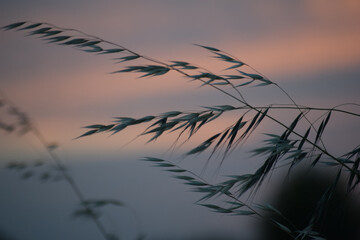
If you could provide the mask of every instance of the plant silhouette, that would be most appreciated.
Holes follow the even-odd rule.
[[[0,92],[1,107],[8,108],[8,114],[14,116],[17,120],[13,123],[9,124],[0,122],[0,129],[4,130],[7,132],[17,132],[21,135],[28,133],[32,133],[39,141],[43,148],[50,158],[51,162],[47,163],[41,160],[38,160],[31,164],[26,162],[12,161],[8,163],[7,168],[21,173],[21,178],[26,180],[32,178],[37,177],[43,182],[57,181],[62,180],[66,182],[69,186],[79,202],[79,205],[71,215],[75,218],[81,218],[90,219],[95,225],[102,237],[107,240],[117,240],[120,236],[117,234],[109,232],[101,219],[102,208],[109,206],[115,206],[129,209],[134,216],[137,222],[137,234],[136,239],[139,240],[144,239],[145,236],[141,228],[139,219],[138,219],[135,211],[127,204],[116,199],[105,199],[107,198],[91,199],[87,198],[84,193],[66,167],[56,152],[57,144],[49,142],[42,133],[31,120],[29,116],[18,107],[1,91]]]
[[[188,80],[200,82],[202,86],[212,88],[232,99],[236,104],[228,105],[205,106],[196,111],[183,111],[171,110],[161,113],[136,118],[130,117],[116,117],[112,122],[85,126],[88,130],[78,138],[88,137],[101,133],[119,134],[126,128],[137,126],[142,127],[143,131],[138,137],[148,137],[148,142],[152,142],[168,133],[176,133],[173,148],[180,146],[195,136],[201,128],[202,129],[217,121],[230,112],[237,116],[231,125],[223,129],[217,129],[217,133],[206,137],[199,145],[194,146],[183,154],[184,157],[208,153],[208,162],[216,160],[219,167],[233,151],[243,144],[267,121],[280,126],[280,131],[265,132],[263,142],[251,151],[253,156],[262,159],[260,167],[251,173],[228,176],[226,180],[216,183],[212,183],[190,169],[186,169],[168,159],[156,157],[144,157],[143,160],[171,173],[176,178],[188,185],[203,196],[195,203],[212,211],[230,215],[254,216],[264,221],[269,225],[279,230],[290,239],[331,239],[330,232],[321,230],[318,226],[322,225],[328,214],[327,209],[334,204],[337,186],[346,180],[346,195],[355,194],[360,180],[359,164],[360,160],[360,144],[355,144],[348,151],[338,155],[328,148],[323,140],[323,135],[336,113],[359,120],[360,112],[345,110],[349,105],[358,110],[360,105],[355,103],[340,105],[328,108],[311,107],[298,104],[282,87],[248,64],[227,52],[210,46],[196,45],[209,52],[217,59],[227,64],[226,74],[218,74],[199,65],[179,60],[166,62],[142,55],[121,45],[87,34],[75,29],[66,29],[48,23],[18,22],[3,27],[4,30],[15,30],[24,31],[49,43],[73,47],[81,51],[101,55],[109,55],[117,63],[135,63],[112,72],[116,74],[123,73],[137,73],[144,77],[158,77],[174,71]],[[326,187],[317,189],[316,208],[305,209],[308,217],[305,222],[299,223],[279,207],[264,203],[256,203],[251,200],[261,188],[264,182],[270,180],[270,176],[279,168],[287,170],[286,178],[291,178],[293,171],[305,166],[308,172],[320,167],[336,172]],[[261,106],[252,105],[241,92],[249,86],[258,87],[275,87],[290,100],[291,104],[277,104],[273,103]],[[291,116],[296,115],[289,122],[276,117],[276,111],[286,111]],[[146,62],[135,64],[140,60]],[[89,202],[81,199],[84,204]]]

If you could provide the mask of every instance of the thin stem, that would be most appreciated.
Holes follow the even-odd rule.
[[[189,74],[181,70],[161,61],[142,55],[136,52],[124,47],[120,45],[103,39],[98,37],[87,34],[75,29],[69,29],[61,28],[51,24],[47,24],[63,30],[75,31],[85,35],[104,42],[121,48],[129,52],[146,60],[168,67],[168,68],[177,72],[189,78],[193,78]],[[325,149],[324,149],[308,139],[305,139],[308,143],[328,156],[346,168],[357,176],[360,176],[360,173],[359,173],[351,168],[331,154]],[[197,80],[201,81],[205,84],[210,86],[228,96],[243,104],[257,112],[261,112],[261,110],[257,109],[241,99],[210,83],[208,83],[204,80],[198,78]],[[297,136],[303,139],[303,136],[291,129],[287,126],[278,120],[266,113],[266,117],[277,123],[286,129],[289,130]],[[259,72],[250,66],[246,64],[248,66],[253,69],[257,72]],[[265,75],[260,73],[263,77]],[[296,103],[295,104],[297,107]]]
[[[346,168],[353,173],[358,176],[360,176],[360,173],[348,166],[337,158],[331,154],[325,149],[322,148],[315,143],[309,140],[310,139],[305,139],[305,141],[331,158]],[[214,88],[232,98],[244,104],[249,108],[259,113],[262,111],[253,106],[241,100],[235,96],[216,86],[208,83],[207,82],[201,79],[197,79],[208,85]],[[266,117],[277,123],[286,129],[289,130],[297,136],[301,138],[304,136],[300,134],[291,129],[283,123],[266,113]],[[173,69],[185,76],[189,77],[191,76],[181,70],[177,69]],[[166,66],[168,64],[162,63]]]
[[[271,81],[278,89],[284,93],[297,108],[303,115],[303,116],[310,125],[313,130],[317,133],[317,129],[315,128],[313,124],[306,116],[307,115],[302,112],[302,110],[292,97],[279,85],[275,82]],[[250,65],[246,63],[243,63],[251,69],[265,78],[269,80],[271,79],[267,77],[267,76],[256,69]],[[320,137],[319,139],[324,149],[326,150],[325,144],[323,142],[320,135]],[[230,54],[223,51],[224,53],[228,54],[235,59],[240,61],[238,58]]]
[[[294,129],[292,129],[283,123],[279,120],[272,116],[268,112],[263,111],[266,107],[256,107],[251,105],[247,102],[245,100],[238,89],[227,79],[223,79],[229,83],[235,89],[240,96],[240,98],[230,93],[215,85],[200,78],[195,78],[186,72],[180,69],[161,61],[140,54],[136,52],[126,48],[120,45],[103,39],[98,37],[87,34],[75,29],[70,29],[60,28],[51,24],[47,24],[49,25],[65,31],[74,31],[79,33],[83,35],[120,48],[136,56],[140,57],[145,60],[164,66],[171,70],[175,71],[184,76],[191,79],[200,81],[206,85],[208,85],[244,105],[236,109],[245,109],[253,110],[259,113],[265,114],[265,116],[278,124],[283,127],[291,133],[302,139],[305,137],[301,134],[297,133]],[[360,116],[360,114],[354,113],[339,109],[334,108],[329,110],[324,108],[311,108],[298,105],[285,90],[275,83],[271,82],[277,86],[291,101],[295,106],[270,106],[265,109],[295,109],[300,111],[303,116],[309,123],[313,129],[317,132],[317,130],[305,115],[307,114],[302,111],[318,110],[316,111],[334,111],[339,112],[358,117]],[[320,138],[322,146],[306,138],[307,139],[303,139],[314,148],[318,150],[332,159],[351,172],[355,175],[359,177],[360,173],[347,165],[341,159],[336,157],[330,153],[328,151],[323,143]],[[265,76],[255,69],[249,65],[244,64],[262,76],[266,78]],[[256,214],[256,211],[252,210],[251,206],[246,206]],[[238,201],[242,202],[230,194],[229,197],[233,197]],[[55,157],[54,162],[58,161]],[[259,213],[258,216],[263,217]],[[71,186],[71,181],[68,180]],[[79,196],[80,200],[81,200],[81,195]],[[72,180],[71,178],[68,179]]]
[[[245,98],[244,97],[239,90],[232,82],[225,78],[221,76],[217,75],[216,76],[220,77],[220,78],[228,83],[239,95],[244,102],[246,102]],[[195,64],[191,64],[201,69],[205,70],[205,71],[214,75],[215,75],[214,73],[207,69],[201,66]]]
[[[301,113],[303,113],[303,115],[306,120],[310,125],[313,130],[317,133],[317,130],[311,121],[310,121],[302,111],[302,110],[289,94],[279,85],[276,83],[274,83],[275,85],[276,86],[286,95],[297,108]],[[326,150],[326,148],[324,142],[323,143],[322,139],[320,135],[319,140],[320,142],[325,150]]]
[[[54,151],[49,149],[49,145],[44,136],[32,122],[29,122],[30,128],[32,132],[42,145],[53,161],[53,162],[64,178],[71,188],[75,195],[83,206],[87,210],[91,211],[91,209],[86,202],[84,195],[79,187],[71,176],[67,173],[66,168],[58,156],[54,152]],[[90,215],[97,228],[105,240],[110,240],[109,235],[106,230],[102,223],[97,217]],[[0,88],[0,95],[2,99],[8,106],[12,108],[16,108],[16,106],[9,100]]]
[[[297,109],[315,111],[330,111],[342,113],[350,115],[357,117],[360,117],[360,114],[355,113],[344,110],[339,109],[335,108],[338,106],[331,108],[311,107],[303,106],[296,107],[288,106],[275,106],[271,105],[271,109],[287,110],[292,109],[296,110]],[[246,109],[250,108],[246,106],[244,107],[236,107],[232,110],[228,110],[231,111],[239,109]],[[269,107],[265,106],[255,106],[255,108],[260,109],[266,109]]]

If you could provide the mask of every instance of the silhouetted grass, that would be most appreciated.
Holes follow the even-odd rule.
[[[282,87],[243,61],[224,51],[210,46],[198,45],[212,54],[214,58],[229,65],[224,71],[228,74],[218,74],[198,65],[180,60],[165,62],[140,54],[123,46],[77,30],[58,27],[47,23],[19,22],[3,27],[4,30],[16,30],[25,31],[30,35],[37,36],[45,42],[73,47],[84,52],[109,55],[117,63],[135,63],[112,72],[115,74],[133,72],[142,75],[139,77],[155,77],[175,72],[189,80],[201,82],[202,86],[210,87],[236,101],[236,105],[205,106],[199,111],[177,111],[172,109],[160,114],[155,113],[141,118],[118,117],[109,123],[86,126],[88,130],[78,138],[91,136],[100,133],[118,134],[126,128],[137,126],[143,127],[143,132],[137,137],[148,137],[150,143],[168,133],[173,132],[178,133],[175,142],[185,143],[211,122],[217,121],[227,112],[236,112],[237,117],[232,124],[223,129],[217,129],[217,133],[209,136],[201,143],[184,153],[184,157],[208,152],[209,156],[208,160],[215,158],[220,166],[233,150],[242,145],[265,121],[272,122],[281,127],[282,131],[274,132],[268,129],[261,144],[252,150],[253,156],[263,159],[260,167],[252,173],[228,176],[227,180],[213,184],[196,173],[165,159],[154,157],[145,157],[144,160],[171,173],[176,178],[191,186],[193,191],[201,193],[203,197],[196,203],[213,211],[231,215],[250,215],[263,219],[291,239],[324,239],[331,236],[327,233],[316,227],[322,223],[341,179],[347,179],[347,194],[355,191],[360,181],[359,163],[360,159],[360,145],[355,143],[351,150],[340,155],[333,155],[323,142],[322,137],[333,117],[334,112],[359,119],[360,113],[344,110],[344,106],[360,107],[357,103],[339,105],[328,109],[298,105]],[[255,196],[265,179],[269,180],[275,169],[285,168],[290,176],[292,171],[305,164],[310,172],[313,167],[322,166],[336,171],[336,175],[329,181],[328,186],[317,191],[316,207],[310,210],[310,218],[300,224],[274,206],[267,203],[257,203],[243,199],[246,195]],[[262,106],[256,106],[247,101],[242,92],[247,86],[262,87],[269,87],[269,92],[277,89],[289,98],[292,104],[269,104]],[[275,110],[285,112],[291,116],[295,110],[298,114],[289,122],[282,120],[275,115]],[[319,117],[311,118],[309,112],[317,112]],[[148,64],[135,64],[140,59]],[[222,201],[215,202],[220,196]],[[269,211],[272,215],[264,214]]]

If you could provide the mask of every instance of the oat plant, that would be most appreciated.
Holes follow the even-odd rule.
[[[137,235],[136,240],[143,240],[145,236],[141,229],[140,222],[134,210],[127,204],[122,201],[116,199],[102,198],[87,198],[84,193],[68,170],[56,151],[58,144],[47,140],[44,135],[30,118],[28,114],[24,112],[18,107],[0,90],[0,108],[6,108],[5,114],[0,117],[7,118],[7,121],[0,121],[0,129],[9,133],[14,133],[21,136],[28,133],[34,135],[36,139],[40,142],[43,149],[38,150],[45,151],[49,157],[48,161],[38,159],[32,162],[28,161],[10,161],[7,165],[7,169],[15,171],[19,173],[22,179],[27,180],[27,179],[36,178],[43,182],[65,181],[69,186],[78,201],[78,205],[72,213],[72,218],[83,218],[91,220],[95,225],[104,240],[117,240],[122,238],[116,233],[112,233],[108,231],[101,218],[103,212],[103,208],[109,206],[114,206],[128,209],[134,217],[136,221],[136,231]],[[5,116],[6,112],[9,116]]]
[[[330,108],[309,107],[297,104],[282,87],[240,59],[226,52],[216,48],[202,45],[196,45],[209,52],[218,60],[229,65],[220,75],[199,65],[180,60],[165,62],[146,56],[120,45],[75,29],[62,28],[48,23],[18,22],[4,27],[2,29],[24,31],[28,35],[38,37],[45,42],[72,47],[81,51],[97,55],[108,55],[118,64],[131,63],[112,72],[116,74],[133,72],[143,77],[157,77],[174,71],[187,80],[200,82],[202,86],[212,88],[234,100],[236,104],[228,105],[205,106],[196,111],[186,111],[166,110],[162,113],[137,118],[129,117],[117,117],[108,123],[85,126],[88,130],[78,138],[87,137],[101,133],[117,134],[127,128],[137,126],[142,127],[143,131],[138,137],[148,138],[148,142],[153,142],[167,133],[176,133],[173,147],[180,147],[194,137],[199,130],[205,127],[211,122],[216,122],[229,112],[237,116],[233,123],[224,129],[218,129],[216,134],[208,136],[200,143],[184,153],[184,157],[191,156],[195,157],[199,154],[208,154],[208,161],[216,162],[219,166],[237,148],[256,132],[258,127],[265,122],[275,123],[283,130],[264,132],[262,143],[252,150],[253,156],[262,160],[259,168],[251,173],[227,176],[226,180],[213,184],[197,173],[181,167],[168,159],[149,157],[143,159],[157,167],[172,173],[172,176],[191,186],[193,191],[203,195],[196,203],[213,211],[230,215],[252,215],[265,221],[284,232],[292,239],[327,239],[324,235],[313,227],[321,220],[327,205],[331,199],[336,187],[342,179],[347,182],[347,193],[355,194],[360,180],[359,164],[360,160],[360,145],[355,143],[350,150],[339,155],[333,154],[331,149],[327,148],[322,137],[335,113],[342,114],[347,118],[355,118],[358,122],[360,118],[360,111],[347,111],[347,106],[359,110],[360,105],[355,103],[338,105]],[[271,176],[277,169],[286,169],[288,178],[294,169],[305,165],[310,170],[319,166],[336,172],[331,184],[323,194],[305,226],[296,226],[276,208],[266,203],[256,203],[252,200],[265,180],[269,181]],[[260,106],[252,105],[241,92],[250,90],[249,86],[267,88],[272,91],[276,88],[290,100],[291,104],[269,104]],[[286,112],[290,116],[297,111],[296,116],[290,121],[283,121],[275,114],[280,111]],[[277,215],[276,219],[267,217],[266,212],[271,212]]]

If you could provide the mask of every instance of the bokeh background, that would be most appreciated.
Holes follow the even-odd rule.
[[[123,147],[142,130],[133,128],[114,136],[103,135],[73,140],[85,131],[80,127],[92,124],[110,122],[112,117],[123,116],[137,117],[174,110],[197,110],[204,106],[237,103],[220,93],[172,73],[156,78],[137,78],[137,74],[107,74],[122,68],[106,56],[97,56],[66,47],[47,44],[35,37],[25,37],[23,32],[0,31],[0,89],[18,106],[29,115],[50,142],[58,144],[57,153],[88,197],[116,198],[128,203],[136,212],[149,239],[199,239],[203,236],[220,236],[220,238],[253,239],[258,235],[257,222],[253,219],[220,215],[193,204],[199,196],[165,173],[137,159],[151,155],[169,157],[189,168],[200,169],[206,156],[182,159],[166,152],[175,136],[168,136],[154,144],[145,144],[147,139],[141,139]],[[4,25],[24,20],[50,23],[63,27],[74,28],[120,44],[140,53],[163,61],[184,60],[220,72],[223,66],[206,51],[193,44],[201,44],[216,47],[237,56],[282,86],[299,104],[326,107],[351,102],[359,103],[360,75],[360,4],[357,0],[332,1],[261,1],[199,0],[103,1],[83,0],[64,1],[34,0],[30,1],[0,0],[0,24]],[[0,135],[0,231],[11,239],[97,239],[101,237],[91,222],[83,219],[71,219],[71,213],[78,202],[65,182],[43,183],[35,179],[22,180],[20,175],[4,168],[9,161],[33,161],[40,159],[46,161],[50,158],[41,150],[41,146],[31,134],[19,135],[2,131]],[[352,149],[359,141],[359,120],[339,115],[331,124],[327,144],[337,153]],[[209,173],[209,179],[214,182],[225,174],[252,171],[257,165],[257,161],[247,161],[248,151],[260,140],[254,136],[240,151],[231,155],[218,174]],[[108,209],[104,217],[107,226],[125,239],[132,239],[137,232],[133,215],[125,209]],[[252,104],[290,103],[281,92],[271,86],[265,89],[247,88],[242,92]],[[223,128],[233,121],[230,115],[222,121],[218,121],[216,127]],[[263,131],[278,130],[266,123]],[[210,133],[201,132],[198,139]],[[357,107],[348,110],[360,111]],[[2,119],[7,114],[2,110]]]

